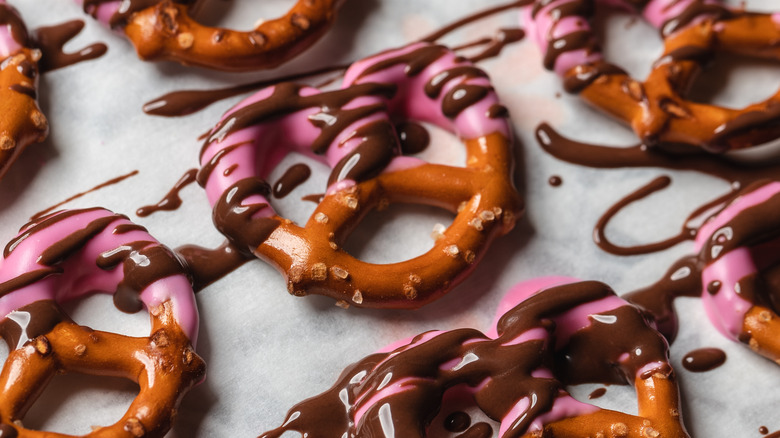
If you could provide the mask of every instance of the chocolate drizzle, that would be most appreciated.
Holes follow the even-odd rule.
[[[499,337],[494,340],[473,329],[459,329],[416,337],[409,345],[388,353],[373,354],[345,370],[336,384],[327,392],[298,404],[290,410],[283,426],[260,435],[264,438],[279,437],[287,431],[297,431],[306,436],[373,436],[383,430],[383,425],[392,420],[395,436],[420,436],[439,410],[442,395],[448,388],[464,384],[473,388],[476,405],[491,418],[499,422],[518,401],[526,397],[535,401],[509,428],[521,436],[534,419],[549,410],[566,385],[590,380],[625,383],[626,379],[632,381],[644,364],[656,361],[666,362],[666,345],[662,337],[648,326],[639,312],[631,306],[623,306],[606,313],[602,322],[592,318],[590,326],[573,332],[570,343],[553,352],[545,340],[531,340],[517,344],[510,341],[531,329],[541,328],[553,337],[557,327],[550,319],[578,306],[612,295],[610,288],[598,282],[584,282],[551,288],[529,298],[505,314],[498,323]],[[461,437],[488,437],[493,432],[489,425],[480,422],[472,427],[460,416],[450,423],[449,431],[467,430]],[[556,368],[555,379],[531,377],[533,371],[561,361],[565,364]],[[382,393],[381,404],[368,401],[383,389],[404,381],[404,392]],[[354,412],[359,409],[365,409],[360,422],[355,424]],[[670,368],[652,370],[672,374]],[[611,342],[602,342],[607,331]]]
[[[721,5],[708,2],[704,0],[694,0],[682,11],[677,15],[668,19],[660,28],[662,37],[666,37],[687,26],[697,19],[703,16],[709,16],[711,20],[716,21],[727,18],[731,18],[735,15],[731,10]]]
[[[410,121],[406,121],[401,123],[396,124],[395,128],[399,139],[402,152],[405,155],[410,155],[419,153],[425,150],[428,146],[430,142],[430,136],[427,129],[425,127],[418,123]]]
[[[130,18],[136,13],[142,10],[156,6],[161,0],[123,0],[122,5],[112,16],[109,21],[109,25],[114,29],[125,26]],[[114,0],[83,0],[83,8],[84,12],[90,15],[94,18],[97,18],[97,8],[102,4],[111,2]],[[192,0],[177,0],[176,3],[192,3]]]
[[[262,210],[270,207],[265,203],[246,205],[242,205],[241,201],[256,193],[266,198],[272,192],[267,182],[254,178],[248,178],[239,181],[223,193],[213,210],[213,220],[216,228],[234,244],[237,250],[251,255],[255,249],[265,241],[268,237],[281,223],[275,216],[254,218],[255,214]]]
[[[39,65],[41,72],[46,72],[65,67],[83,61],[95,59],[103,55],[107,52],[107,46],[102,43],[96,43],[88,46],[73,53],[65,53],[63,50],[64,45],[79,33],[83,28],[85,23],[81,20],[74,20],[51,26],[41,27],[35,31],[35,38],[37,47],[41,49],[42,55]]]
[[[159,211],[172,211],[177,209],[181,206],[182,202],[179,194],[183,188],[195,182],[198,169],[188,169],[163,198],[158,203],[141,207],[136,210],[136,215],[140,217],[145,217]]]
[[[595,168],[656,167],[678,170],[692,170],[707,174],[729,181],[736,190],[762,180],[775,179],[780,172],[780,164],[768,163],[754,166],[750,166],[731,161],[722,156],[699,151],[676,154],[640,145],[625,148],[599,146],[575,141],[562,136],[544,122],[537,128],[536,139],[545,151],[559,159],[572,163]],[[684,225],[680,233],[666,241],[655,244],[629,248],[616,246],[608,241],[604,229],[610,218],[619,212],[621,208],[651,193],[667,186],[669,182],[668,177],[660,177],[619,202],[604,215],[597,226],[594,235],[601,248],[616,255],[641,254],[664,249],[684,240],[693,239],[696,230]],[[737,192],[733,191],[705,203],[690,214],[685,224],[709,210],[733,198]]]
[[[288,168],[285,172],[273,185],[273,196],[276,198],[283,198],[298,186],[307,180],[311,174],[311,169],[306,164],[298,163]]]
[[[233,246],[230,242],[226,241],[218,247],[214,249],[205,248],[194,245],[188,245],[177,248],[176,251],[184,261],[190,273],[194,291],[198,292],[202,290],[207,286],[225,276],[253,258],[243,253]]]

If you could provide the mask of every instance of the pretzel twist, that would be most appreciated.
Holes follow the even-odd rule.
[[[664,339],[644,318],[639,310],[618,297],[606,285],[595,282],[572,283],[569,278],[549,277],[520,284],[513,288],[499,306],[494,327],[485,334],[473,329],[428,332],[398,343],[349,367],[330,390],[293,407],[281,427],[262,434],[263,438],[277,438],[288,431],[296,431],[306,436],[378,436],[392,428],[394,436],[424,437],[435,427],[435,418],[443,418],[450,413],[445,401],[464,395],[491,419],[500,423],[498,437],[554,437],[687,437],[680,416],[679,392],[668,358],[668,347]],[[637,416],[599,408],[576,400],[566,392],[565,385],[587,383],[634,383],[637,392],[639,412]],[[490,424],[480,423],[462,431],[464,436],[494,436]]]
[[[214,211],[215,225],[235,243],[271,263],[287,275],[289,292],[298,296],[317,292],[358,306],[411,308],[420,306],[442,296],[470,272],[493,239],[510,231],[521,211],[521,202],[513,185],[509,127],[485,73],[442,46],[421,43],[388,52],[355,63],[346,73],[343,89],[327,92],[287,83],[263,90],[231,109],[211,132],[202,152],[198,181],[205,187]],[[362,262],[341,249],[342,243],[368,212],[398,202],[431,204],[457,213],[457,217],[427,253],[407,261],[383,265]],[[303,228],[277,215],[268,201],[269,187],[262,179],[291,149],[317,157],[333,168],[326,195]],[[434,123],[462,137],[466,148],[466,167],[454,167],[427,163],[417,158],[399,155],[399,142],[391,119],[408,118]]]
[[[201,25],[190,17],[189,12],[197,0],[172,1],[168,0],[133,0],[122,2],[115,0],[76,0],[83,5],[85,11],[112,28],[120,28],[134,45],[140,58],[146,60],[170,60],[185,64],[227,71],[243,71],[273,68],[293,58],[314,44],[330,27],[342,0],[300,0],[282,17],[263,22],[251,31],[238,31]]]
[[[85,437],[162,437],[170,427],[179,402],[186,392],[204,377],[204,363],[193,350],[198,328],[198,317],[192,290],[184,269],[176,256],[150,236],[143,227],[134,224],[125,217],[102,209],[90,209],[59,212],[27,225],[6,247],[0,265],[0,313],[5,317],[0,323],[0,333],[8,344],[10,353],[0,374],[0,429],[2,436],[40,437],[66,437],[61,434],[27,429],[22,426],[24,415],[57,373],[70,372],[123,377],[140,385],[139,393],[122,418],[113,425],[96,428]],[[94,330],[73,322],[59,304],[95,291],[114,292],[114,303],[123,311],[136,312],[145,306],[150,311],[151,336],[138,338]]]
[[[0,179],[4,175],[23,150],[34,143],[43,141],[48,134],[48,122],[37,104],[38,64],[42,52],[33,48],[26,28],[18,12],[4,0],[0,0],[0,63]]]
[[[664,40],[664,52],[644,82],[633,79],[620,68],[604,60],[589,24],[597,0],[537,0],[523,11],[528,32],[534,36],[544,55],[546,67],[561,76],[567,91],[579,94],[584,100],[629,125],[646,145],[682,144],[714,152],[752,147],[780,137],[780,90],[766,100],[737,109],[693,102],[685,99],[685,95],[705,63],[720,51],[780,61],[780,19],[778,14],[750,13],[725,7],[717,0],[625,0],[622,4],[627,8],[641,13],[649,23],[658,28]]]
[[[780,290],[778,275],[778,264],[780,260],[780,181],[762,183],[750,188],[702,226],[697,235],[695,248],[698,253],[698,262],[701,267],[702,290],[701,294],[703,303],[711,321],[724,335],[747,344],[756,352],[774,361],[780,361],[780,342],[777,335],[780,331],[780,316],[775,312],[779,303],[776,292]]]

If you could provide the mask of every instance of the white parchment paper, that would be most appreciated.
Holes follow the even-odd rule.
[[[392,341],[432,329],[474,327],[486,330],[503,292],[518,281],[544,275],[564,275],[604,281],[623,294],[659,279],[672,262],[692,249],[688,243],[648,256],[618,257],[603,253],[591,240],[592,229],[601,213],[618,199],[662,173],[674,177],[671,187],[623,211],[608,229],[613,240],[625,244],[650,241],[674,234],[692,208],[728,189],[726,183],[700,174],[652,169],[597,170],[566,164],[544,153],[533,139],[533,128],[545,120],[570,136],[611,145],[634,143],[633,133],[563,93],[556,76],[543,70],[538,50],[529,39],[506,48],[500,58],[482,62],[504,104],[509,108],[517,137],[517,178],[527,202],[527,214],[512,233],[495,243],[473,275],[445,298],[421,310],[408,312],[337,308],[332,300],[316,297],[301,299],[288,296],[282,276],[261,261],[252,262],[201,292],[197,298],[202,318],[198,351],[208,364],[208,380],[185,397],[170,437],[255,436],[280,424],[291,405],[328,388],[344,367]],[[198,138],[239,98],[220,102],[195,115],[173,119],[146,116],[141,110],[143,103],[171,90],[213,88],[354,60],[387,48],[402,45],[475,10],[501,3],[495,0],[346,0],[334,29],[311,50],[276,72],[229,74],[138,61],[130,44],[82,14],[77,5],[67,0],[12,1],[32,28],[76,18],[87,19],[86,30],[67,47],[73,51],[97,40],[109,44],[109,53],[100,59],[48,73],[41,78],[40,102],[52,125],[49,140],[28,149],[0,184],[0,236],[5,243],[32,214],[107,180],[138,169],[140,174],[66,204],[67,208],[102,206],[129,215],[170,247],[191,243],[214,247],[222,240],[211,224],[210,210],[203,191],[193,184],[182,192],[182,208],[138,219],[133,213],[138,207],[157,202],[187,169],[197,166]],[[683,322],[671,354],[683,388],[685,422],[693,437],[759,437],[758,428],[780,429],[776,407],[780,368],[718,335],[709,325],[698,300],[682,299],[677,303]],[[59,375],[24,420],[27,426],[74,434],[88,433],[91,425],[112,423],[120,417],[134,396],[135,385],[118,379]],[[396,207],[375,216],[355,233],[349,249],[371,262],[399,261],[423,252],[432,244],[429,235],[436,223],[448,224],[452,216],[433,208]],[[745,62],[712,75],[696,92],[719,103],[742,105],[771,95],[780,86],[780,69],[770,63]],[[655,30],[629,16],[619,15],[608,20],[606,50],[610,57],[641,78],[662,49]],[[69,307],[75,320],[96,328],[141,336],[149,333],[147,314],[123,315],[113,307],[109,296],[96,296]],[[257,18],[279,16],[293,1],[213,1],[211,22],[249,28]],[[279,211],[298,221],[305,219],[314,204],[296,201],[303,195],[323,192],[328,170],[312,163],[315,175],[280,204]],[[507,11],[450,35],[444,41],[455,45],[493,34],[497,28],[518,26],[518,11]],[[692,374],[679,365],[686,352],[704,346],[721,348],[729,354],[726,364],[708,373]],[[459,141],[445,132],[435,131],[433,144],[423,156],[433,161],[459,163],[464,159]],[[612,386],[597,404],[632,411],[637,407],[631,388]],[[749,9],[780,10],[777,0],[748,0]],[[583,400],[598,385],[572,389]],[[564,179],[560,187],[551,187],[547,181],[554,174]]]

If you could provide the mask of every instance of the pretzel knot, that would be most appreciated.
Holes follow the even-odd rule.
[[[0,0],[0,115],[0,178],[6,173],[10,166],[28,145],[45,140],[48,133],[48,122],[38,106],[37,99],[38,67],[37,63],[41,57],[40,50],[32,48],[32,42],[25,26],[17,11],[3,0]]]
[[[198,1],[194,0],[173,1],[169,0],[150,1],[138,0],[76,0],[86,12],[112,28],[121,29],[136,48],[139,57],[145,60],[171,60],[185,64],[227,71],[243,71],[273,68],[287,61],[305,50],[317,41],[328,29],[334,20],[342,0],[300,0],[282,17],[261,22],[251,31],[238,31],[201,25],[189,16],[190,9]]]
[[[306,436],[393,436],[416,437],[428,436],[452,411],[449,401],[466,398],[492,420],[500,423],[498,437],[596,437],[687,438],[681,419],[678,388],[668,358],[668,347],[664,339],[645,319],[639,310],[615,295],[608,286],[597,282],[577,282],[569,278],[547,277],[519,284],[513,288],[499,306],[494,327],[486,335],[474,329],[428,332],[393,345],[350,366],[331,389],[292,408],[282,426],[264,434],[262,438],[276,438],[288,431],[296,431]],[[565,390],[566,384],[595,383],[633,383],[637,388],[638,416],[603,409],[575,400]],[[465,423],[458,431],[464,436],[496,436],[487,422]]]
[[[22,426],[23,417],[51,379],[58,373],[71,372],[124,377],[140,385],[140,392],[122,418],[114,425],[96,428],[85,436],[140,437],[163,436],[170,427],[179,402],[188,390],[203,379],[205,367],[202,360],[193,350],[198,328],[198,316],[193,293],[183,267],[175,255],[149,235],[143,227],[133,224],[126,217],[98,208],[85,210],[62,211],[25,226],[6,247],[0,265],[0,313],[6,317],[0,322],[0,333],[8,344],[10,353],[0,374],[0,433],[4,436],[43,437],[64,435],[29,430]],[[146,306],[151,316],[151,335],[139,338],[95,330],[74,323],[59,305],[63,302],[95,291],[114,292],[114,303],[123,311],[134,312]]]
[[[701,227],[696,237],[696,247],[702,282],[702,300],[712,323],[726,336],[746,343],[756,352],[774,361],[780,361],[780,317],[776,312],[778,303],[777,292],[780,288],[777,275],[780,258],[780,181],[760,183],[750,187],[730,204]]]
[[[513,161],[505,108],[500,105],[484,72],[442,46],[419,43],[356,62],[346,73],[342,89],[324,92],[314,88],[285,83],[261,91],[232,108],[211,132],[202,152],[198,178],[214,208],[214,220],[218,229],[236,244],[277,266],[287,276],[289,292],[298,296],[317,292],[357,306],[415,308],[438,298],[462,280],[480,258],[492,240],[512,229],[522,205],[511,178]],[[369,211],[399,202],[431,204],[458,214],[427,253],[407,261],[383,265],[364,263],[340,249],[351,231]],[[269,186],[262,180],[290,149],[315,156],[332,167],[327,192],[303,228],[277,215],[268,202]],[[466,167],[431,164],[410,156],[399,156],[400,146],[392,121],[401,117],[434,123],[462,137],[466,148]]]
[[[664,41],[664,52],[644,82],[634,80],[620,68],[604,61],[588,21],[593,16],[596,0],[536,0],[534,4],[524,9],[525,24],[543,51],[545,67],[562,76],[567,91],[580,94],[584,100],[630,125],[646,145],[681,144],[716,152],[752,147],[780,137],[780,90],[764,101],[739,109],[733,109],[685,100],[685,95],[703,66],[716,52],[721,51],[776,60],[780,60],[780,14],[751,13],[728,8],[716,0],[625,0],[622,4],[628,9],[641,13],[649,23],[659,29]]]

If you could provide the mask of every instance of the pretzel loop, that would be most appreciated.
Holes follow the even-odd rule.
[[[205,26],[192,19],[189,14],[196,0],[180,1],[163,0],[153,3],[137,0],[131,1],[128,6],[117,0],[76,0],[84,5],[84,10],[113,28],[121,28],[136,48],[139,57],[145,60],[170,60],[184,64],[228,71],[243,71],[273,68],[289,60],[307,49],[327,31],[334,20],[341,0],[299,0],[283,17],[264,21],[251,31],[239,31]]]
[[[15,9],[2,0],[0,4],[0,63],[0,112],[3,116],[0,120],[0,179],[4,175],[21,152],[31,144],[43,141],[48,134],[48,122],[37,104],[38,67],[37,63],[41,56],[41,52],[33,48],[25,25]]]
[[[174,254],[163,247],[142,228],[123,217],[101,209],[58,212],[35,223],[28,224],[6,247],[0,269],[0,309],[5,317],[0,323],[0,333],[8,344],[10,353],[0,376],[0,431],[11,436],[35,437],[70,436],[23,428],[21,420],[55,374],[70,372],[121,377],[137,383],[140,388],[138,395],[120,420],[113,425],[96,428],[86,436],[142,437],[163,435],[171,426],[172,418],[183,395],[204,377],[204,364],[191,347],[197,335],[197,315],[190,285],[183,268]],[[77,324],[60,308],[60,303],[96,291],[115,291],[114,301],[122,310],[135,311],[147,306],[151,319],[151,336],[138,338],[94,330]]]
[[[493,239],[511,230],[522,206],[511,179],[512,161],[508,126],[485,73],[443,47],[427,44],[416,44],[359,61],[346,72],[343,89],[325,92],[284,83],[257,93],[227,113],[211,133],[202,151],[199,178],[214,208],[215,225],[233,241],[274,265],[287,275],[289,292],[295,295],[318,293],[361,306],[418,307],[439,297],[465,277]],[[431,204],[458,213],[454,221],[426,254],[404,262],[380,265],[359,261],[340,248],[350,233],[368,212],[398,202]],[[303,228],[277,215],[268,201],[269,188],[262,180],[290,149],[319,158],[333,168],[326,195]],[[437,124],[463,137],[466,148],[465,168],[428,164],[416,158],[399,155],[399,146],[392,120],[413,119]]]
[[[593,0],[540,0],[525,9],[526,24],[545,54],[546,67],[554,70],[563,78],[566,91],[579,93],[584,100],[631,126],[644,143],[651,146],[680,144],[715,152],[752,147],[780,137],[780,90],[766,100],[736,109],[687,101],[685,95],[705,63],[717,52],[722,51],[780,61],[780,52],[776,43],[780,38],[780,26],[776,15],[753,13],[730,9],[716,1],[694,0],[646,0],[630,2],[649,22],[660,30],[665,44],[664,52],[644,82],[635,80],[619,68],[604,61],[588,22],[591,17]]]

